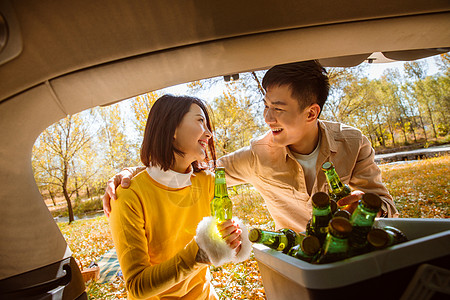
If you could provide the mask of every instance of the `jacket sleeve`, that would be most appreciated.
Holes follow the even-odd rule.
[[[113,207],[112,212],[109,219],[111,232],[121,268],[125,278],[127,290],[133,298],[140,299],[146,299],[150,297],[161,293],[185,279],[196,270],[205,265],[194,261],[198,251],[198,246],[194,239],[193,239],[180,251],[172,258],[162,263],[154,265],[150,265],[150,258],[148,252],[148,239],[152,238],[146,235],[144,227],[144,215],[142,207],[138,197],[132,189],[124,189],[118,188],[118,200],[111,203]]]
[[[366,193],[374,193],[380,196],[382,200],[382,207],[383,215],[387,217],[398,217],[398,212],[392,198],[387,189],[382,182],[381,171],[374,161],[375,152],[367,138],[363,134],[362,138],[363,140],[359,152],[355,166],[352,173],[351,178],[349,183],[352,189],[360,190]]]
[[[247,146],[222,157],[218,160],[219,164],[225,167],[227,185],[230,186],[247,183],[249,183],[249,180],[253,175],[255,171],[253,170],[254,162],[254,155],[251,150],[250,146]]]

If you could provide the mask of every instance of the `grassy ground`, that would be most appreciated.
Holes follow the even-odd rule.
[[[450,218],[450,159],[450,155],[445,156],[428,159],[408,164],[390,165],[381,166],[384,181],[393,198],[402,218]]]
[[[388,165],[382,166],[383,180],[391,193],[402,217],[407,218],[450,218],[450,155],[402,165]],[[93,219],[76,221],[70,225],[59,223],[60,228],[81,267],[86,268],[92,261],[96,261],[107,251],[113,247],[107,219],[105,216]],[[253,257],[249,260],[239,264],[229,264],[219,268],[211,268],[214,286],[221,299],[265,299],[264,290],[256,261]],[[235,192],[230,193],[233,199],[235,214],[252,226],[268,229],[273,229],[273,223],[259,194],[249,187],[241,187]],[[118,278],[113,282],[105,284],[100,284],[93,282],[88,283],[87,288],[90,299],[117,299],[126,298],[126,294],[123,280]]]

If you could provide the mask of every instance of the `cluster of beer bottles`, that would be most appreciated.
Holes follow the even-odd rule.
[[[307,225],[305,232],[297,233],[290,229],[282,229],[275,232],[254,228],[250,230],[249,237],[250,241],[263,244],[274,249],[307,262],[320,264],[333,262],[379,249],[385,248],[408,240],[399,229],[389,226],[378,228],[373,227],[375,218],[381,208],[381,200],[378,195],[369,193],[364,194],[357,207],[351,215],[342,207],[337,207],[337,201],[351,193],[350,188],[342,183],[331,162],[326,162],[322,167],[329,185],[329,194],[320,191],[312,196],[312,216]]]

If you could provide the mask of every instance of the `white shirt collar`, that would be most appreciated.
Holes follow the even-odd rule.
[[[146,168],[146,170],[151,178],[161,184],[170,188],[183,188],[191,185],[191,176],[193,172],[192,166],[189,173],[179,173],[172,170],[163,171],[160,167],[155,166],[151,166]]]

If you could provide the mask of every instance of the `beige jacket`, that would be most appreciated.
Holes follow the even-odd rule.
[[[231,186],[244,183],[250,183],[260,192],[275,223],[276,228],[290,228],[298,232],[304,231],[307,222],[312,216],[311,197],[307,192],[305,180],[302,168],[288,148],[275,145],[272,141],[271,133],[269,132],[263,136],[252,141],[250,146],[243,148],[219,159],[226,169],[227,179],[227,185]],[[319,127],[321,131],[321,144],[316,166],[316,178],[311,194],[321,191],[328,192],[328,187],[325,176],[321,169],[322,164],[327,161],[333,162],[342,182],[348,184],[354,190],[359,190],[378,194],[383,200],[382,208],[384,216],[391,217],[397,217],[398,213],[391,196],[381,180],[381,171],[374,162],[374,151],[366,137],[357,129],[338,123],[319,120]]]

